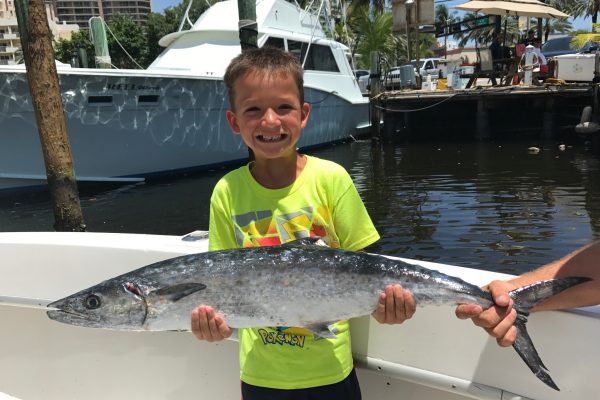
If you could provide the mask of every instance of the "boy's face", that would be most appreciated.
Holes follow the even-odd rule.
[[[301,131],[307,124],[310,107],[308,103],[300,104],[300,96],[294,78],[280,74],[274,75],[268,75],[258,72],[250,72],[238,78],[234,85],[234,103],[231,110],[227,110],[227,119],[234,133],[240,134],[247,146],[253,150],[256,159],[271,159],[296,156],[296,144],[301,136]]]

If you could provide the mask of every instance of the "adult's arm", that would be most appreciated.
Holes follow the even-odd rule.
[[[600,304],[600,240],[575,251],[560,259],[539,268],[516,277],[507,281],[493,281],[484,288],[492,293],[496,305],[486,310],[477,305],[471,304],[459,305],[456,310],[457,317],[461,319],[472,319],[474,324],[483,328],[491,335],[495,337],[501,346],[510,346],[516,338],[516,330],[513,325],[516,318],[516,312],[512,307],[513,302],[507,293],[511,290],[542,280],[565,277],[576,276],[588,277],[592,280],[561,292],[536,306],[532,311],[553,310],[559,310]]]

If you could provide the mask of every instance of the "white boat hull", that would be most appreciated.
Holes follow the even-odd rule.
[[[141,178],[215,167],[248,159],[248,151],[240,136],[232,133],[225,117],[225,110],[229,107],[227,90],[223,81],[224,72],[231,59],[241,53],[236,1],[222,1],[214,4],[202,15],[190,30],[171,33],[161,40],[167,47],[146,70],[111,70],[70,68],[60,64],[58,70],[65,116],[76,176],[79,181],[90,181]],[[302,45],[311,57],[304,74],[305,100],[311,104],[311,116],[298,144],[301,149],[346,140],[357,134],[357,129],[370,126],[369,100],[363,97],[347,60],[345,46],[326,37],[316,17],[293,4],[282,0],[259,0],[256,5],[259,46],[272,45],[275,40],[281,48],[292,52]],[[1,66],[0,71],[0,189],[21,186],[26,179],[33,185],[44,181],[46,176],[37,126],[23,66]]]
[[[600,365],[600,317],[594,309],[584,312],[548,312],[530,316],[529,331],[541,356],[562,391],[556,392],[537,380],[512,349],[502,349],[480,329],[465,321],[456,320],[452,307],[425,307],[419,309],[413,319],[400,326],[382,326],[367,316],[351,321],[354,354],[359,366],[358,372],[364,399],[453,400],[474,398],[485,399],[514,399],[518,398],[586,400],[596,398],[597,390],[593,381]],[[0,355],[0,391],[20,399],[101,399],[114,398],[169,399],[206,398],[239,399],[238,346],[234,340],[213,344],[199,342],[189,333],[165,332],[121,332],[83,328],[60,324],[47,318],[43,310],[0,305]],[[0,296],[9,296],[31,302],[41,299],[55,300],[106,279],[161,259],[206,250],[206,241],[184,242],[172,236],[121,234],[66,233],[1,233],[0,250],[4,260],[0,265]],[[431,263],[421,263],[480,285],[506,276],[489,272]]]
[[[141,76],[124,72],[102,75],[81,72],[60,72],[65,114],[76,174],[79,181],[110,180],[117,178],[137,178],[209,168],[242,161],[248,157],[248,149],[238,135],[233,135],[224,115],[228,105],[225,85],[221,80],[184,77]],[[39,184],[45,181],[45,170],[41,147],[25,73],[17,71],[9,72],[0,70],[0,104],[4,103],[0,110],[0,189]],[[299,143],[300,148],[316,146],[347,139],[356,134],[356,127],[368,124],[368,102],[352,104],[335,95],[316,89],[306,88],[306,100],[315,104],[310,121]]]

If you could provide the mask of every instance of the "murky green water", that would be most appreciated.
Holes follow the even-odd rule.
[[[543,144],[530,142],[490,143],[419,143],[372,146],[370,141],[359,141],[310,152],[317,156],[334,160],[345,166],[351,174],[382,237],[373,250],[381,253],[512,273],[518,273],[548,262],[600,237],[600,161],[582,145],[559,150],[559,142]],[[120,187],[83,187],[81,193],[84,215],[90,231],[180,234],[207,227],[210,194],[215,183],[227,170],[220,170],[182,178]],[[0,194],[0,231],[52,230],[53,216],[46,193],[38,192],[18,195]],[[531,145],[541,149],[537,155],[527,152]]]

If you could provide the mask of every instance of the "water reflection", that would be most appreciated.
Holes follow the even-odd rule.
[[[451,263],[513,273],[525,270],[548,261],[592,240],[599,232],[597,223],[598,189],[587,184],[598,174],[598,163],[582,149],[570,148],[563,152],[554,144],[546,145],[538,155],[527,154],[527,145],[522,143],[445,143],[436,145],[414,144],[404,147],[392,144],[383,144],[378,148],[363,148],[371,162],[368,167],[356,165],[353,170],[355,174],[364,173],[368,178],[357,183],[373,218],[382,235],[382,239],[376,247],[376,251],[402,255],[407,257]],[[583,163],[587,169],[578,168]]]
[[[381,253],[513,273],[528,270],[559,257],[600,236],[600,164],[585,148],[576,146],[560,151],[557,143],[542,144],[539,154],[528,154],[527,149],[532,143],[412,143],[408,145],[389,143],[371,147],[371,141],[360,141],[313,151],[315,155],[337,161],[349,170],[382,237],[372,250]],[[91,231],[129,232],[180,235],[196,229],[205,229],[208,224],[208,209],[211,191],[216,181],[227,171],[219,170],[191,176],[120,187],[83,187],[81,191],[85,219]],[[51,230],[53,219],[46,192],[21,195],[0,194],[0,231],[33,230]]]

